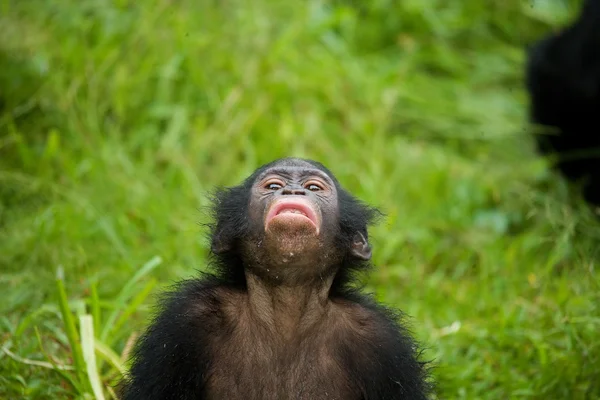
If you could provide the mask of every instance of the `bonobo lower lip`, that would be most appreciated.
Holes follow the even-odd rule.
[[[302,218],[310,221],[318,231],[318,221],[316,213],[312,205],[308,200],[301,197],[297,197],[293,198],[286,198],[276,201],[270,208],[265,219],[265,227],[267,227],[272,220],[279,215],[286,214],[286,217],[295,218]]]

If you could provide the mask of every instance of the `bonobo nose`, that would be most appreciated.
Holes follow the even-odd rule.
[[[282,195],[306,195],[306,189],[305,189],[301,187],[287,187],[282,190]]]

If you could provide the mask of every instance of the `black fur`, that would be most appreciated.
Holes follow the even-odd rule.
[[[207,399],[206,384],[211,377],[211,368],[225,361],[215,357],[209,345],[216,336],[228,337],[235,324],[228,323],[225,310],[229,306],[217,292],[221,289],[243,294],[246,288],[245,265],[238,244],[250,232],[247,218],[251,187],[259,173],[274,165],[284,165],[305,162],[325,172],[334,182],[338,191],[338,206],[340,214],[340,224],[336,244],[342,248],[349,248],[355,232],[361,232],[366,238],[367,226],[378,216],[378,211],[361,203],[343,189],[330,171],[318,162],[295,159],[282,159],[261,167],[239,186],[219,190],[214,197],[214,211],[215,223],[211,227],[213,273],[180,283],[174,290],[166,294],[160,304],[159,313],[136,346],[129,376],[123,383],[121,392],[123,400],[192,400]],[[401,315],[379,305],[370,297],[353,288],[353,272],[365,269],[368,264],[344,256],[329,294],[330,299],[360,307],[370,326],[364,328],[377,333],[375,340],[345,340],[344,328],[335,328],[324,320],[315,336],[315,342],[337,329],[342,332],[331,353],[354,389],[349,400],[405,399],[410,400],[425,400],[431,389],[426,364],[420,361],[417,346],[407,331],[398,321]],[[236,384],[239,391],[243,391],[248,399],[274,398],[274,394],[263,391],[261,371],[256,370],[252,382],[239,378]],[[240,342],[238,358],[251,353],[258,344],[250,340]],[[308,398],[302,395],[302,384],[290,389],[283,398],[293,399]],[[293,352],[289,356],[294,360],[304,359],[305,354]],[[285,373],[286,360],[274,359],[271,364],[282,363]],[[321,398],[342,399],[335,392]],[[280,382],[280,388],[287,388],[286,382]],[[306,362],[304,368],[313,367]]]
[[[534,44],[529,52],[526,76],[527,87],[531,100],[531,118],[534,123],[555,128],[556,132],[536,137],[539,150],[545,154],[556,153],[559,158],[557,166],[567,178],[573,181],[584,180],[584,196],[589,203],[600,206],[600,119],[598,114],[600,110],[600,0],[587,0],[580,16],[573,24],[558,34],[551,35]]]

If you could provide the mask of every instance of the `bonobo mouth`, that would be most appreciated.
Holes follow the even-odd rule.
[[[311,202],[304,198],[300,197],[290,197],[281,199],[272,204],[265,218],[265,228],[268,228],[269,224],[275,219],[283,221],[286,220],[287,223],[297,223],[310,222],[318,232],[319,230],[319,224],[317,215]]]

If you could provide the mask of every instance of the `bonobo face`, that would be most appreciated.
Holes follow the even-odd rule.
[[[251,189],[248,212],[250,220],[250,228],[253,238],[246,242],[246,256],[254,258],[256,263],[282,266],[324,268],[339,260],[334,241],[339,228],[338,195],[335,183],[326,173],[302,160],[286,160],[286,162],[278,163],[261,172],[255,179]]]
[[[325,223],[337,223],[337,193],[335,185],[325,173],[309,165],[291,165],[271,168],[267,170],[255,181],[252,190],[250,209],[257,209],[262,210],[264,228],[266,232],[277,231],[281,234],[293,236],[299,234],[319,236],[325,218]]]
[[[213,204],[213,213],[216,222],[211,228],[211,250],[222,268],[234,276],[240,272],[251,271],[272,282],[293,284],[312,279],[324,280],[325,276],[341,268],[347,271],[359,269],[371,258],[371,250],[367,235],[367,227],[377,215],[378,211],[361,203],[341,187],[330,171],[319,162],[294,158],[284,158],[260,167],[240,185],[217,191]]]

